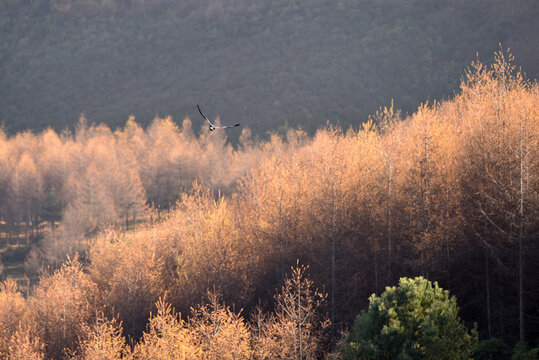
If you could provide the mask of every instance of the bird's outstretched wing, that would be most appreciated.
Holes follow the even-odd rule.
[[[197,107],[199,111],[199,112],[204,119],[208,122],[210,126],[214,126],[211,122],[202,112],[199,105],[197,103]]]
[[[231,125],[217,126],[213,126],[217,129],[223,129],[235,127],[240,126],[239,122],[238,124]]]

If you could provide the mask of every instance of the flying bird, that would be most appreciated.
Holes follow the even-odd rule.
[[[214,125],[202,112],[199,105],[197,103],[197,107],[202,117],[208,122],[210,131],[214,131],[216,129],[223,129],[235,127],[240,125],[239,123],[234,125],[230,125],[218,126]]]

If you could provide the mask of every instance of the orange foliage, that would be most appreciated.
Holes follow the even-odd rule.
[[[5,358],[7,360],[41,360],[45,359],[44,349],[45,345],[37,338],[32,336],[29,329],[18,329],[10,339],[9,352]]]
[[[267,316],[258,311],[254,316],[252,330],[255,340],[255,359],[315,359],[321,355],[321,341],[329,322],[322,317],[319,308],[324,304],[327,295],[314,288],[313,283],[305,274],[307,267],[298,264],[287,277],[281,291],[275,295],[276,309],[275,314]]]
[[[57,358],[63,357],[67,349],[74,349],[80,336],[82,336],[84,324],[92,317],[91,304],[96,302],[92,297],[92,289],[94,285],[90,283],[89,278],[83,271],[82,266],[77,257],[69,260],[58,270],[51,274],[43,274],[28,304],[28,309],[25,315],[25,329],[35,328],[35,335],[45,343],[45,351],[48,357]]]
[[[14,335],[18,328],[26,307],[26,302],[21,293],[17,291],[17,285],[15,281],[8,279],[0,284],[0,358],[4,358],[8,356],[12,335]]]
[[[188,328],[195,337],[203,353],[202,359],[242,359],[246,360],[251,358],[252,353],[251,346],[251,338],[248,327],[244,322],[242,317],[232,312],[229,308],[224,306],[219,303],[219,297],[216,293],[208,293],[209,304],[200,306],[193,311],[193,316],[189,319]]]
[[[193,333],[186,328],[186,323],[180,319],[178,315],[173,310],[170,305],[165,303],[161,298],[157,303],[157,314],[150,317],[148,328],[139,342],[135,347],[133,354],[133,359],[154,359],[158,360],[165,359],[183,359],[190,360],[201,359],[202,351]]]
[[[266,142],[254,144],[249,131],[243,130],[237,150],[227,144],[225,133],[203,131],[195,137],[190,119],[185,119],[180,127],[169,118],[156,118],[145,131],[130,117],[124,128],[112,133],[106,126],[89,126],[82,117],[74,135],[47,130],[37,137],[28,132],[9,138],[0,132],[0,171],[0,216],[9,235],[24,222],[28,232],[37,226],[45,192],[54,187],[65,207],[61,226],[45,236],[41,251],[33,251],[32,263],[41,264],[38,256],[59,267],[65,255],[89,248],[84,268],[76,258],[51,274],[44,275],[26,304],[13,283],[5,282],[0,292],[0,355],[9,354],[15,342],[31,353],[60,357],[70,352],[83,358],[92,358],[91,351],[100,349],[112,357],[219,359],[234,354],[242,358],[306,358],[319,356],[323,319],[298,314],[294,305],[301,301],[312,315],[322,306],[322,296],[315,300],[314,283],[328,291],[326,308],[333,322],[332,334],[351,321],[371,293],[379,291],[402,275],[423,274],[451,284],[471,277],[491,287],[490,278],[500,281],[495,286],[516,294],[512,284],[519,279],[519,298],[536,304],[537,296],[522,289],[539,287],[535,277],[539,210],[539,142],[539,86],[529,83],[511,64],[511,58],[499,52],[491,68],[474,62],[454,99],[420,106],[418,111],[405,119],[392,107],[381,109],[357,131],[326,127],[310,138],[302,130],[290,130],[284,139],[274,135]],[[219,292],[226,303],[250,310],[284,282],[273,315],[258,313],[251,334],[245,321],[213,298],[208,305],[194,308],[188,321],[181,321],[171,306],[186,314],[211,288]],[[511,300],[508,315],[496,315],[499,333],[514,325],[515,308],[521,308],[521,324],[530,327],[522,303]],[[304,280],[304,269],[296,269],[289,279],[284,274],[298,259],[310,265],[312,280]],[[471,309],[486,318],[483,304],[488,301],[481,295],[469,299]],[[129,355],[120,332],[138,341]],[[121,321],[123,328],[103,317],[93,318],[96,312]],[[304,296],[296,299],[294,289],[299,289]],[[22,319],[21,329],[12,312]],[[157,301],[157,314],[151,314]]]
[[[129,356],[130,352],[127,347],[122,332],[121,325],[115,321],[104,318],[103,314],[99,314],[94,323],[90,326],[85,324],[83,327],[83,334],[80,340],[78,353],[71,357],[75,360],[117,360]]]

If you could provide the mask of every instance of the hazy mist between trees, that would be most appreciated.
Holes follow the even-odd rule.
[[[297,358],[297,328],[307,332],[304,358],[322,355],[365,307],[371,293],[380,295],[386,286],[395,284],[403,276],[421,276],[434,280],[457,297],[464,322],[471,328],[476,321],[481,338],[501,337],[512,345],[519,339],[533,342],[539,335],[539,263],[539,183],[539,87],[523,79],[507,53],[498,52],[491,67],[473,62],[454,99],[420,106],[414,114],[405,118],[393,107],[382,108],[358,129],[343,130],[329,125],[311,137],[301,130],[289,130],[285,138],[275,135],[266,141],[252,141],[249,129],[243,127],[237,148],[227,144],[226,132],[193,132],[191,120],[185,119],[180,128],[169,118],[157,118],[143,130],[133,118],[114,133],[105,125],[93,126],[82,117],[75,132],[22,132],[10,137],[0,132],[0,211],[2,242],[35,242],[35,234],[43,234],[26,258],[26,267],[37,281],[26,298],[12,281],[4,282],[0,291],[0,353],[15,357],[15,348],[39,356],[92,358],[87,354],[95,344],[109,344],[115,356],[148,356],[149,344],[202,358],[230,343],[247,358],[276,358]],[[306,321],[286,309],[286,288],[307,288],[314,316]],[[226,330],[207,337],[218,317]],[[220,295],[204,305],[209,290]],[[184,313],[183,321],[173,311]],[[298,262],[310,268],[295,267]]]

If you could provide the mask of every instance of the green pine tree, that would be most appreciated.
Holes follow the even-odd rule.
[[[52,231],[54,230],[55,222],[59,221],[62,217],[62,213],[64,207],[59,198],[57,190],[52,186],[47,192],[47,196],[44,204],[41,210],[41,218],[46,221],[50,222]]]
[[[458,315],[458,309],[455,297],[450,297],[449,292],[440,288],[436,282],[432,283],[422,277],[412,278],[401,278],[397,287],[387,287],[384,293],[379,297],[373,294],[369,300],[370,304],[368,310],[357,316],[350,334],[344,337],[337,349],[343,359],[429,359],[446,360],[468,359],[477,342],[477,333],[474,328],[470,333]]]

